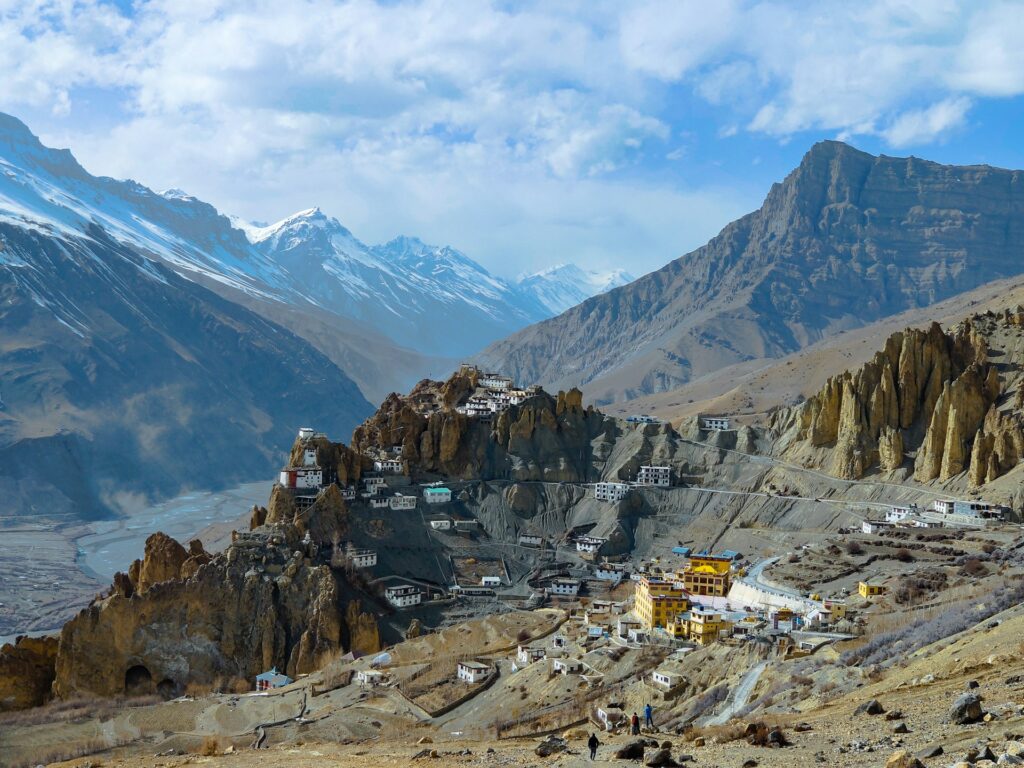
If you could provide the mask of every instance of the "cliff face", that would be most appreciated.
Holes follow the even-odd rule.
[[[304,512],[305,527],[290,521],[271,522],[237,538],[224,553],[212,557],[195,541],[187,549],[163,534],[155,534],[147,541],[145,558],[134,563],[128,574],[117,574],[110,595],[93,603],[63,627],[55,663],[53,692],[60,697],[86,692],[102,695],[151,692],[177,693],[190,683],[209,684],[241,678],[249,682],[254,675],[274,666],[292,676],[313,671],[340,651],[351,649],[372,653],[381,646],[374,617],[361,611],[358,592],[347,582],[344,575],[331,569],[320,554],[321,545],[344,523],[344,508],[339,499],[325,499]]]
[[[773,186],[760,209],[730,224],[705,246],[630,284],[588,300],[557,317],[535,325],[489,347],[480,356],[481,364],[502,370],[519,379],[554,387],[583,382],[589,397],[599,404],[675,388],[701,375],[743,360],[784,355],[840,331],[946,298],[985,283],[1024,272],[1024,173],[981,166],[945,166],[915,158],[875,157],[838,142],[820,142],[782,182]]]
[[[975,486],[995,480],[1013,468],[1024,453],[1024,432],[1017,358],[1021,356],[1017,344],[1024,315],[1020,309],[1003,313],[974,316],[946,333],[936,324],[926,331],[910,329],[890,336],[883,350],[862,368],[832,377],[819,393],[797,407],[779,411],[770,419],[769,428],[777,438],[776,452],[784,457],[818,466],[839,477],[856,480],[872,470],[892,472],[907,464],[918,482],[945,481],[967,472],[968,481]]]
[[[468,417],[452,409],[472,388],[472,382],[459,373],[446,382],[423,381],[406,397],[391,395],[376,413],[353,433],[352,448],[361,453],[386,451],[395,445],[401,445],[403,461],[420,471],[466,480],[493,479],[560,481],[588,481],[598,478],[599,451],[596,446],[614,435],[615,422],[592,409],[582,407],[582,393],[577,389],[559,393],[556,397],[540,392],[519,405],[504,410],[490,422]]]
[[[54,637],[33,638],[20,636],[14,644],[5,644],[0,650],[0,712],[28,708],[42,703],[49,699],[54,676],[54,666],[58,644]]]

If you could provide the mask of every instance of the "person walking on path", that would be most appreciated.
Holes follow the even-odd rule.
[[[631,718],[631,729],[632,735],[640,735],[640,722],[638,714],[634,712]]]
[[[654,730],[653,713],[653,709],[650,703],[647,703],[644,709],[645,719],[645,725],[652,730]]]
[[[592,761],[596,759],[597,750],[600,744],[600,743],[595,733],[591,733],[588,741],[588,745],[590,752],[590,760]]]

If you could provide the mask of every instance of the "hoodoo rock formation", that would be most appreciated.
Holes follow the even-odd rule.
[[[49,699],[54,676],[54,665],[58,644],[54,637],[35,638],[22,636],[13,644],[5,644],[0,650],[0,712],[23,709],[38,705]]]
[[[945,481],[965,473],[971,485],[977,486],[997,479],[1015,466],[1024,453],[1024,422],[1020,413],[1021,398],[1015,360],[1021,353],[1016,344],[1024,312],[1021,308],[1001,314],[974,315],[946,333],[937,323],[926,330],[910,329],[892,335],[874,359],[856,371],[849,371],[829,379],[821,391],[800,405],[774,413],[769,422],[769,430],[776,439],[776,454],[820,467],[840,478],[859,479],[873,469],[891,473],[908,464],[918,482]]]

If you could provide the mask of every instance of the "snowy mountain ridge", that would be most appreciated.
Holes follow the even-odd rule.
[[[64,240],[107,237],[146,257],[132,263],[146,272],[145,259],[165,263],[184,278],[291,307],[307,307],[357,321],[401,346],[437,356],[465,356],[521,328],[561,312],[580,301],[629,279],[625,273],[598,274],[567,263],[513,282],[496,276],[454,247],[430,245],[414,237],[402,236],[378,245],[368,245],[318,207],[303,210],[265,227],[222,215],[214,207],[177,188],[156,192],[136,182],[89,175],[68,150],[48,149],[17,119],[0,113],[0,221]]]

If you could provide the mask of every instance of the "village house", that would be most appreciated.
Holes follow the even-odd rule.
[[[648,415],[631,415],[626,418],[626,423],[639,424],[654,424],[661,423],[660,420]]]
[[[614,703],[598,707],[596,712],[598,722],[605,731],[610,732],[618,728],[627,726],[629,720],[628,716],[619,703]]]
[[[666,626],[677,614],[685,612],[689,607],[689,601],[685,590],[672,583],[643,576],[637,585],[634,597],[634,611],[644,627],[648,629]]]
[[[651,677],[653,685],[666,691],[676,687],[684,680],[683,675],[676,671],[671,671],[661,668],[653,671]]]
[[[518,542],[520,546],[537,547],[544,547],[544,537],[538,534],[520,534],[518,538]]]
[[[270,670],[257,675],[255,679],[256,691],[265,691],[284,687],[294,682],[292,678],[282,673],[279,673],[274,666]]]
[[[625,483],[615,482],[599,482],[594,485],[595,498],[600,501],[615,503],[624,499],[629,491],[629,485]]]
[[[494,373],[482,373],[478,379],[478,385],[487,389],[503,391],[511,389],[515,386],[513,380],[509,377]]]
[[[480,586],[485,587],[500,587],[502,582],[500,577],[496,576],[488,576],[490,575],[481,577]]]
[[[861,597],[869,599],[873,597],[880,596],[886,592],[886,587],[878,580],[871,579],[859,582],[858,591]]]
[[[397,511],[404,510],[411,510],[416,508],[417,501],[417,497],[413,495],[397,493],[388,498],[390,508]]]
[[[582,664],[578,659],[563,658],[552,660],[552,673],[565,675],[572,674],[579,674],[582,670]]]
[[[547,590],[548,595],[576,597],[579,593],[581,582],[576,579],[563,578],[553,580]]]
[[[970,518],[982,519],[1000,516],[998,507],[982,501],[969,501],[946,499],[941,499],[933,502],[933,510],[937,513],[943,515],[955,515]]]
[[[589,554],[594,554],[598,553],[600,549],[606,541],[606,539],[587,536],[581,536],[575,540],[576,551]]]
[[[729,431],[731,426],[728,418],[720,416],[700,416],[700,429],[707,431]]]
[[[542,647],[534,647],[519,645],[517,649],[517,663],[521,666],[525,666],[537,661],[542,660],[546,657],[546,650]]]
[[[374,471],[384,473],[382,474],[400,475],[404,473],[404,464],[400,459],[388,458],[383,459],[374,460]]]
[[[400,585],[387,587],[385,591],[385,597],[395,608],[403,608],[421,604],[423,598],[423,594],[420,588],[412,585],[404,584]]]
[[[441,504],[450,502],[452,499],[452,494],[451,490],[445,487],[428,487],[424,489],[423,495],[427,504]]]
[[[365,490],[372,495],[382,493],[386,487],[386,482],[383,477],[374,475],[363,476],[363,482]]]
[[[447,531],[451,529],[453,521],[449,518],[437,518],[429,520],[429,524],[433,530],[442,531]]]
[[[341,494],[343,499],[347,501],[351,501],[355,499],[357,495],[356,489],[348,486],[341,488]]]
[[[919,511],[915,504],[910,506],[893,506],[885,513],[885,522],[896,523],[901,521],[909,516]]]
[[[454,526],[455,530],[460,533],[469,534],[479,530],[480,524],[478,520],[472,519],[466,520],[454,520]]]
[[[362,569],[375,566],[378,560],[378,556],[376,550],[364,549],[357,549],[351,548],[346,551],[346,559],[353,567]]]
[[[700,553],[690,557],[686,567],[677,576],[687,591],[696,595],[709,596],[724,596],[728,594],[731,584],[731,558],[724,556],[718,556],[705,553]]]
[[[637,484],[643,486],[659,486],[666,487],[671,484],[671,469],[667,466],[663,466],[641,465],[637,480]]]
[[[356,682],[362,686],[371,687],[377,687],[383,684],[386,678],[384,674],[378,670],[368,669],[366,670],[358,670],[355,676]]]
[[[864,534],[877,534],[887,530],[892,530],[897,523],[881,520],[866,520],[862,522],[861,530]]]
[[[477,661],[463,661],[458,663],[457,668],[457,675],[458,679],[466,683],[473,684],[479,683],[486,679],[491,671],[491,666]]]
[[[604,563],[595,566],[594,575],[597,580],[613,582],[615,584],[621,582],[625,576],[627,571],[627,566],[622,563]]]
[[[390,504],[390,497],[382,495],[373,495],[369,497],[369,504],[371,508],[376,509],[388,508]]]
[[[617,621],[616,626],[616,633],[619,638],[627,638],[630,629],[635,629],[643,627],[641,623],[638,619],[628,616],[620,616]]]
[[[298,439],[304,442],[311,439],[315,437],[316,435],[315,429],[308,427],[301,427],[298,431]]]

